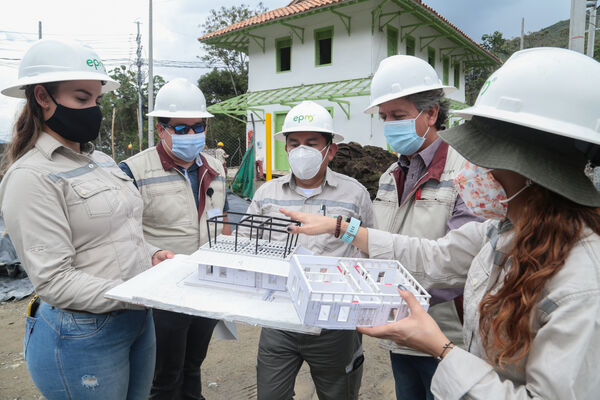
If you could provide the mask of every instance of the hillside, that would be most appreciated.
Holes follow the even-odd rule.
[[[569,33],[569,20],[564,20],[535,32],[531,32],[525,35],[524,40],[524,48],[543,47],[553,47],[568,48]],[[515,38],[509,39],[505,42],[507,52],[511,54],[519,49],[520,45],[520,37]],[[600,62],[600,32],[596,32],[595,41],[595,47],[594,58]],[[587,36],[586,38],[586,47],[587,45]]]

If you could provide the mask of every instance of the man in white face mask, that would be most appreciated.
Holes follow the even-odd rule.
[[[253,214],[286,217],[278,210],[284,208],[337,217],[339,221],[350,220],[367,227],[373,224],[372,206],[369,195],[364,186],[354,179],[330,170],[327,165],[333,158],[337,150],[337,143],[343,140],[342,136],[334,132],[332,118],[325,108],[313,102],[305,101],[291,109],[286,117],[282,131],[274,136],[278,140],[285,140],[292,173],[265,183],[257,191],[247,212]],[[361,382],[363,357],[361,336],[355,330],[324,330],[317,336],[279,330],[262,328],[257,364],[258,399],[292,399],[296,376],[303,362],[308,362],[319,400],[357,399]],[[343,232],[338,232],[338,239],[327,235],[311,236],[299,235],[299,244],[318,255],[348,257],[356,253],[347,238],[342,241]],[[274,239],[281,240],[283,234],[274,234]]]

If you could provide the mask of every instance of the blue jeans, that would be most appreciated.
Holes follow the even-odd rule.
[[[390,356],[395,383],[396,395],[397,400],[418,400],[422,399],[431,400],[435,400],[430,389],[431,381],[437,367],[438,363],[436,359],[432,357],[401,354],[397,354],[390,352]]]
[[[67,311],[42,303],[33,317],[27,317],[24,344],[24,355],[30,376],[42,394],[49,400],[65,399],[110,400],[137,400],[147,399],[151,388],[155,359],[155,336],[151,310],[119,311],[103,314],[96,314]]]

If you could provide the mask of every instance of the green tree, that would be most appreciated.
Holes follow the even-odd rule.
[[[467,64],[465,71],[465,99],[468,104],[473,104],[483,84],[490,75],[492,74],[496,67],[492,66],[472,65]],[[504,61],[513,53],[509,48],[508,43],[501,32],[495,31],[494,33],[482,35],[482,41],[481,46],[498,57],[500,59]]]
[[[229,165],[239,165],[245,149],[245,128],[246,124],[227,115],[218,114],[209,120],[207,132],[207,147],[212,148],[216,148],[218,142],[223,142],[226,153],[230,155],[228,162]],[[198,85],[204,94],[207,100],[207,104],[212,105],[233,97],[235,96],[230,73],[224,70],[218,70],[215,68],[210,72],[202,76],[198,81]],[[235,80],[235,84],[241,91],[246,92],[248,83],[247,77],[236,74],[232,76]],[[244,115],[237,118],[245,119]]]
[[[243,52],[237,51],[211,45],[203,44],[206,54],[200,58],[211,65],[217,65],[222,67],[229,73],[229,77],[233,87],[233,91],[236,96],[244,92],[236,84],[236,75],[242,76],[247,82],[248,66],[248,56]],[[227,8],[223,6],[219,9],[211,9],[208,17],[201,26],[204,35],[221,29],[263,13],[267,11],[263,4],[259,3],[255,9],[251,9],[248,5],[244,4]]]
[[[100,107],[104,116],[100,131],[100,136],[96,144],[99,150],[111,155],[111,131],[113,108],[115,112],[114,134],[115,138],[115,161],[120,161],[141,150],[139,146],[137,114],[138,110],[138,89],[136,81],[136,71],[123,65],[109,72],[110,76],[121,84],[117,90],[105,94],[102,98]],[[142,86],[143,140],[142,149],[147,147],[147,118],[145,114],[147,110],[148,88],[147,83]],[[155,75],[154,80],[154,94],[166,83],[161,76]],[[133,144],[131,151],[127,147],[129,143]]]
[[[198,81],[198,85],[205,95],[208,105],[212,105],[242,94],[246,92],[248,87],[248,58],[246,53],[211,45],[203,44],[206,54],[200,58],[208,64],[215,66],[212,71],[202,76]],[[219,141],[224,143],[224,150],[231,156],[228,160],[228,165],[239,165],[246,147],[245,138],[245,132],[246,124],[229,116],[220,114],[209,120],[207,132],[207,146],[214,149]],[[223,7],[211,10],[208,17],[201,26],[203,34],[207,34],[268,11],[260,2],[254,9],[245,4],[229,7]],[[246,120],[245,116],[236,115],[240,120]]]

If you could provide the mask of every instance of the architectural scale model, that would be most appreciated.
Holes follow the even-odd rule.
[[[218,226],[224,224],[222,216],[216,216],[207,220],[209,241],[191,256],[198,262],[198,272],[185,282],[196,286],[201,281],[215,282],[271,290],[286,291],[286,284],[289,267],[289,261],[297,246],[298,236],[289,233],[284,229],[289,225],[298,222],[287,219],[257,215],[229,212],[229,214],[243,215],[239,223],[232,223],[236,228],[231,236],[221,235],[217,236]],[[272,240],[272,232],[284,233],[286,237],[286,242]],[[211,237],[211,228],[214,233]]]
[[[300,255],[293,255],[291,262],[287,287],[292,301],[301,321],[307,325],[331,329],[354,329],[358,326],[375,326],[405,318],[409,311],[407,305],[398,294],[397,287],[401,285],[412,292],[423,307],[427,310],[429,306],[430,295],[424,289],[398,261],[354,258],[346,258]]]
[[[194,286],[215,285],[228,287],[232,290],[258,290],[265,300],[269,300],[274,292],[282,296],[289,296],[301,322],[305,325],[331,329],[354,329],[358,326],[374,326],[401,319],[408,315],[408,307],[398,294],[397,289],[399,284],[412,292],[424,308],[428,310],[430,296],[425,290],[398,261],[317,256],[296,254],[298,237],[287,232],[285,227],[299,222],[286,219],[256,215],[241,214],[242,218],[239,223],[231,223],[237,227],[233,236],[209,236],[209,241],[187,259],[198,264],[197,272],[188,277],[183,283]],[[223,224],[222,215],[208,219],[209,231],[218,232],[217,224]],[[286,241],[271,240],[273,232],[285,233]]]

